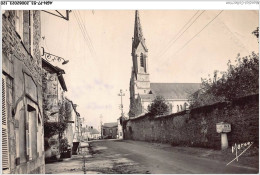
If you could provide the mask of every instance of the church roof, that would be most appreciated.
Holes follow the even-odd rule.
[[[118,126],[118,123],[116,122],[112,122],[114,123],[104,123],[103,126],[106,127],[113,127]]]
[[[198,90],[199,90],[201,84],[199,83],[151,83],[150,86],[151,91],[150,94],[144,94],[139,96],[143,99],[154,99],[154,97],[158,95],[162,96],[166,99],[186,99],[192,94]]]
[[[91,134],[100,134],[100,133],[97,129],[93,128],[91,131]]]

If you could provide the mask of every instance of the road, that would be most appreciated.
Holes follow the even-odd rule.
[[[152,146],[148,143],[129,141],[125,141],[108,140],[104,141],[95,142],[91,143],[92,147],[91,151],[93,155],[92,163],[95,164],[95,160],[99,162],[94,169],[89,166],[92,171],[98,171],[102,173],[137,173],[168,174],[183,173],[187,174],[194,173],[225,173],[229,174],[234,173],[257,173],[258,169],[247,167],[240,166],[236,165],[230,165],[226,166],[227,162],[219,161],[187,154],[188,153],[183,153],[177,152],[172,149],[159,149]],[[108,168],[106,172],[102,171],[102,169],[104,166]],[[109,171],[109,168],[113,170]]]
[[[93,141],[89,143],[89,146],[81,150],[87,154],[84,154],[85,160],[85,166],[84,166],[83,155],[73,155],[73,157],[62,161],[46,164],[46,174],[83,174],[83,166],[86,167],[86,173],[89,174],[162,174],[217,174],[221,173],[225,174],[229,174],[238,173],[236,174],[258,173],[259,165],[259,157],[257,153],[256,156],[248,156],[240,157],[238,162],[234,162],[226,167],[226,164],[233,159],[233,155],[231,154],[232,157],[226,156],[226,159],[222,159],[229,153],[225,152],[201,148],[181,147],[173,147],[167,144],[162,144],[134,141],[108,140],[102,140],[98,141]]]

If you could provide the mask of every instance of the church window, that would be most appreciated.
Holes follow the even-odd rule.
[[[140,58],[140,63],[141,67],[144,67],[144,57],[142,52]]]
[[[188,105],[185,101],[184,106],[184,110],[186,110]]]
[[[169,112],[172,113],[172,107],[173,107],[171,103],[169,105]]]

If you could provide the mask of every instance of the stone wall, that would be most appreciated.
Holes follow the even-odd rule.
[[[58,77],[56,73],[52,73],[52,74],[44,69],[43,68],[42,81],[43,97],[43,101],[44,117],[46,117],[45,120],[47,120],[50,122],[58,122],[58,119],[59,113],[56,112],[60,110],[59,109],[61,104],[58,99],[58,86],[59,82],[58,81]]]
[[[17,21],[15,16],[16,12],[13,10],[6,10],[2,17],[2,75],[11,82],[11,86],[8,96],[11,100],[8,100],[8,106],[6,110],[7,114],[8,146],[9,168],[3,171],[3,173],[19,174],[40,173],[44,174],[45,170],[44,152],[43,145],[43,130],[42,95],[41,70],[40,43],[41,36],[40,23],[40,11],[30,11],[33,23],[32,36],[32,53],[27,46],[29,39],[27,34],[29,29],[28,24],[29,21],[24,18],[23,25],[23,37],[20,36],[16,30],[16,23]],[[33,136],[37,135],[37,139],[32,139],[30,140],[35,151],[37,146],[37,153],[33,154],[32,159],[28,156],[29,153],[26,146],[29,119],[30,107],[34,108],[36,118],[34,127],[36,127],[37,131]],[[23,16],[29,15],[29,11],[23,11]]]
[[[156,142],[169,143],[175,145],[183,145],[204,147],[220,149],[220,134],[216,132],[216,123],[223,122],[230,123],[232,131],[227,134],[229,143],[230,146],[236,143],[253,142],[258,144],[259,136],[259,100],[258,95],[250,96],[238,99],[232,102],[219,103],[190,110],[191,111],[184,111],[166,116],[154,118],[151,117],[147,114],[141,117],[135,119],[131,119],[124,123],[124,138],[127,139]]]

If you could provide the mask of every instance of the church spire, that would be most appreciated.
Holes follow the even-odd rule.
[[[145,39],[143,35],[142,28],[140,21],[139,12],[137,9],[135,12],[135,21],[134,32],[133,45],[133,49],[136,49],[138,47],[139,43],[142,43],[146,51],[148,51],[146,46],[145,43]]]

